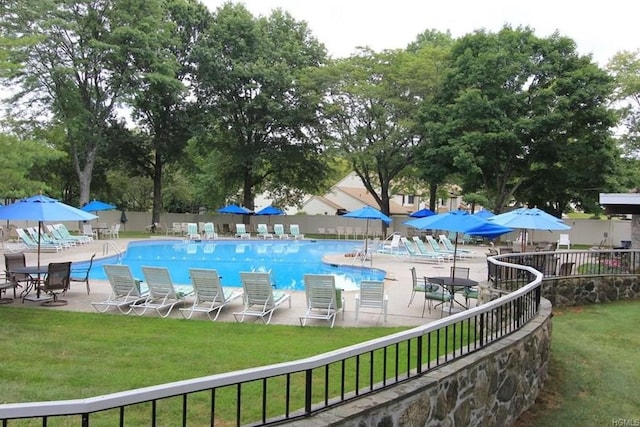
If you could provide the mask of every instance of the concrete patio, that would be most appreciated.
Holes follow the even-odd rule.
[[[376,253],[373,257],[372,265],[387,272],[385,283],[385,289],[389,297],[388,318],[384,323],[382,312],[369,309],[362,309],[358,321],[355,320],[355,296],[357,291],[344,292],[346,307],[343,320],[340,313],[336,321],[336,327],[345,326],[417,326],[447,315],[437,308],[430,313],[426,310],[422,318],[423,302],[422,294],[417,294],[411,306],[407,307],[411,294],[412,282],[410,268],[415,266],[419,277],[426,276],[448,276],[451,263],[411,262],[407,259],[398,259],[390,255]],[[88,311],[98,314],[91,304],[92,301],[101,301],[107,298],[111,290],[108,281],[90,280],[91,294],[87,295],[84,283],[73,282],[70,290],[63,298],[70,303],[61,307],[44,307],[38,302],[16,300],[9,306],[50,310]],[[119,239],[107,244],[105,240],[96,240],[89,244],[77,246],[60,253],[41,253],[41,264],[56,261],[86,261],[95,253],[97,259],[103,256],[103,252],[107,247],[111,256],[114,252],[113,243],[121,251],[125,251],[129,242],[137,239]],[[292,308],[285,304],[277,309],[272,318],[271,324],[299,325],[299,316],[305,312],[304,292],[292,292]],[[466,246],[475,252],[473,258],[456,261],[456,266],[470,267],[470,278],[483,283],[487,280],[486,247],[476,246]],[[222,311],[217,322],[235,321],[232,312],[240,310],[242,306],[241,300],[236,300]],[[352,265],[353,259],[341,253],[328,256],[326,260],[334,264]],[[37,264],[37,253],[26,253],[27,265]],[[328,326],[327,321],[310,321],[307,326]],[[209,321],[205,315],[197,315],[189,321]],[[174,309],[170,317],[183,318],[178,310]],[[114,310],[102,315],[123,315]],[[457,296],[460,301],[464,301],[463,297]]]

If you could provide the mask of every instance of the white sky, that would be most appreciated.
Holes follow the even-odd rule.
[[[269,14],[273,9],[280,8],[288,12],[297,20],[305,20],[315,37],[326,46],[330,54],[335,57],[344,57],[354,53],[357,46],[367,46],[377,51],[385,49],[404,48],[420,33],[428,29],[450,32],[456,38],[480,28],[497,33],[506,23],[513,27],[528,26],[534,29],[537,36],[545,37],[558,30],[561,35],[572,38],[576,43],[578,52],[582,54],[593,54],[593,58],[603,67],[616,52],[623,50],[634,51],[640,49],[640,31],[637,24],[640,5],[633,0],[609,0],[605,2],[566,0],[539,0],[534,2],[518,0],[299,0],[245,0],[241,2],[256,16]],[[220,0],[200,0],[212,10],[226,2]]]

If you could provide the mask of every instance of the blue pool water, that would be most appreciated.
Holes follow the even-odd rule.
[[[188,268],[203,268],[216,269],[221,277],[222,284],[226,286],[241,286],[239,272],[244,271],[270,271],[277,289],[304,290],[302,279],[304,274],[308,273],[336,275],[336,284],[346,290],[358,288],[361,280],[383,280],[385,271],[361,266],[339,266],[322,263],[322,257],[327,254],[345,254],[361,246],[361,242],[325,240],[282,241],[278,240],[258,241],[224,240],[193,242],[170,240],[135,241],[130,243],[125,253],[119,258],[112,257],[95,262],[90,275],[92,279],[107,280],[102,264],[121,263],[129,266],[134,276],[142,278],[141,266],[155,266],[168,267],[173,281],[177,284],[190,284]],[[348,257],[347,263],[352,259]]]

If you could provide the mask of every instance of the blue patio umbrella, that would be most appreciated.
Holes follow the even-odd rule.
[[[231,204],[217,210],[217,212],[222,213],[232,214],[245,215],[253,214],[253,211],[247,208],[238,206],[239,205]]]
[[[56,221],[83,221],[96,219],[97,216],[61,202],[55,199],[42,195],[35,195],[30,197],[19,200],[9,205],[0,208],[0,219],[9,220],[38,221],[37,260],[38,267],[40,267],[41,237],[43,222]],[[39,299],[39,287],[38,286],[37,295]]]
[[[360,219],[366,219],[365,244],[365,254],[369,253],[368,252],[368,234],[369,220],[380,220],[388,225],[392,222],[392,219],[380,211],[374,208],[369,206],[365,206],[365,207],[355,210],[343,215],[343,217],[355,218]]]
[[[95,212],[107,210],[112,210],[116,209],[116,206],[114,205],[97,200],[96,201],[95,199],[81,207],[80,209],[86,212]]]
[[[283,211],[271,205],[270,205],[256,212],[255,211],[255,215],[268,215],[266,216],[275,215],[284,215]]]
[[[563,222],[562,220],[537,208],[519,208],[512,211],[496,215],[487,220],[493,223],[516,229],[521,229],[525,237],[526,235],[526,230],[545,230],[556,231],[569,230],[571,227]],[[522,242],[523,250],[526,243],[526,238],[522,238]]]
[[[481,218],[486,219],[487,219],[496,215],[495,214],[489,210],[483,209],[473,214]]]
[[[436,215],[436,213],[431,210],[427,208],[424,208],[410,214],[409,216],[412,217],[417,218],[421,218]]]
[[[455,269],[457,251],[458,233],[476,235],[490,238],[494,238],[498,236],[512,231],[512,229],[501,225],[495,224],[477,216],[462,210],[455,210],[448,212],[422,218],[415,219],[404,222],[407,225],[422,230],[433,229],[450,231],[456,233],[453,265]]]

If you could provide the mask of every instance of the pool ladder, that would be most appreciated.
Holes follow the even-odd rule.
[[[110,248],[114,250],[116,255],[122,255],[122,252],[113,240],[107,240],[103,245],[103,256],[105,256],[109,255],[109,250]]]

